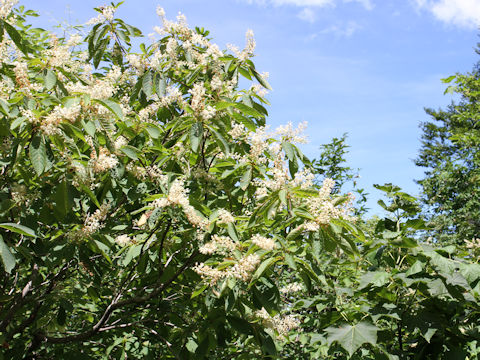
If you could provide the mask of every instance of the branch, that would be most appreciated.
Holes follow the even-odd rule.
[[[0,332],[4,332],[7,327],[11,321],[15,314],[23,305],[26,301],[27,295],[31,292],[32,288],[33,281],[37,278],[38,274],[38,264],[33,265],[32,273],[29,280],[23,289],[21,293],[16,295],[12,305],[7,312],[4,318],[0,323]]]
[[[139,296],[120,301],[120,294],[115,297],[107,307],[99,320],[91,329],[79,334],[57,338],[57,337],[44,336],[44,340],[53,344],[62,344],[79,341],[83,341],[91,337],[100,331],[109,318],[113,311],[126,306],[134,304],[141,304],[146,302],[160,294],[182,274],[192,263],[195,258],[200,253],[196,249],[186,261],[167,282],[161,283],[159,280],[155,283],[154,290],[150,293],[144,296]]]

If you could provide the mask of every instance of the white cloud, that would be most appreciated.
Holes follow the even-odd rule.
[[[336,37],[340,37],[347,38],[352,36],[356,31],[361,29],[363,27],[357,23],[353,21],[351,21],[343,25],[334,25],[327,28],[321,31],[320,30],[320,34],[332,34],[336,36]]]
[[[418,9],[425,9],[431,12],[437,19],[446,23],[466,28],[477,28],[480,24],[480,0],[414,0]]]
[[[316,16],[314,11],[309,8],[305,8],[297,14],[297,17],[304,21],[311,23],[314,23],[316,20]]]

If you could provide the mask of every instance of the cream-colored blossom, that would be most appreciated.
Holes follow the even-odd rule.
[[[120,235],[115,238],[115,242],[119,245],[123,247],[124,246],[126,246],[132,243],[133,241],[128,235],[124,234]]]
[[[18,2],[18,0],[0,0],[0,18],[3,19],[7,17],[13,8]]]
[[[219,209],[218,212],[218,218],[217,223],[220,224],[225,224],[232,223],[236,220],[235,219],[231,213],[227,210],[223,209]]]
[[[252,238],[252,243],[256,245],[262,249],[270,251],[276,248],[275,240],[271,238],[267,238],[258,234],[255,234]]]
[[[99,149],[99,153],[98,157],[91,160],[93,170],[97,173],[100,173],[113,168],[117,166],[118,162],[118,157],[117,159],[116,155],[112,154],[108,151],[108,149],[102,147]]]
[[[287,336],[288,332],[299,327],[300,323],[296,315],[288,315],[282,316],[278,314],[272,317],[271,317],[264,307],[263,309],[255,311],[255,317],[261,320],[263,326],[270,328],[274,330],[281,336]]]
[[[251,254],[241,259],[235,264],[231,270],[232,276],[236,278],[244,281],[248,281],[251,277],[253,273],[256,269],[260,261],[260,257],[255,254]]]
[[[110,204],[104,204],[92,214],[87,214],[81,232],[85,236],[89,236],[93,234],[99,230],[104,227],[103,221],[105,220],[108,212],[110,208]]]

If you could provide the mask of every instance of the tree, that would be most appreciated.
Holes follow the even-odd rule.
[[[360,176],[359,169],[353,169],[349,166],[345,166],[346,161],[346,156],[349,152],[347,148],[351,147],[347,144],[347,134],[345,133],[339,138],[334,137],[331,142],[320,146],[321,153],[318,159],[312,159],[312,165],[313,171],[317,176],[317,182],[321,183],[325,178],[329,178],[335,181],[333,192],[339,194],[345,191],[345,187],[350,187],[353,192],[359,197],[355,205],[355,211],[356,215],[363,215],[367,212],[366,203],[368,194],[363,188],[359,188],[357,184],[357,180]]]
[[[480,236],[480,188],[478,184],[480,172],[480,136],[479,129],[480,109],[478,102],[480,91],[480,69],[477,65],[471,73],[453,75],[443,81],[455,83],[446,90],[459,96],[459,100],[448,106],[446,110],[437,110],[427,109],[426,112],[432,117],[432,121],[422,123],[422,144],[419,155],[415,161],[416,165],[426,168],[425,178],[417,182],[422,186],[423,198],[431,225],[433,229],[430,233],[436,240],[442,243],[460,243]]]
[[[334,181],[328,178],[318,184],[296,142],[303,140],[299,130],[286,125],[270,133],[265,126],[267,100],[260,94],[270,87],[252,63],[254,40],[249,31],[244,50],[222,51],[207,38],[208,30],[189,28],[182,14],[173,23],[158,9],[163,25],[159,40],[132,51],[132,39],[141,35],[140,30],[115,17],[116,4],[99,8],[86,37],[74,34],[63,38],[26,24],[27,17],[36,14],[21,7],[12,10],[14,1],[3,1],[0,13],[0,76],[0,289],[0,358],[9,359],[227,359],[324,358],[391,359],[414,354],[417,345],[423,349],[446,339],[437,352],[422,352],[432,357],[455,351],[478,354],[480,269],[475,261],[480,245],[473,242],[471,251],[419,246],[412,231],[421,227],[412,198],[392,186],[383,187],[394,200],[384,207],[398,217],[381,221],[374,234],[364,234],[355,224],[349,197],[333,193]],[[412,321],[422,314],[417,309],[449,311],[436,322],[418,324]],[[256,83],[249,89],[238,88],[240,77]]]
[[[338,234],[350,236],[357,230],[348,224],[350,208],[347,200],[330,194],[334,183],[327,179],[320,189],[313,187],[313,175],[301,163],[309,162],[293,142],[302,136],[289,125],[270,133],[264,128],[267,102],[260,93],[270,87],[251,61],[255,44],[252,32],[248,32],[245,50],[222,51],[208,39],[208,30],[188,28],[184,15],[178,15],[176,23],[166,19],[162,9],[157,10],[163,22],[159,40],[150,45],[141,44],[138,53],[132,52],[132,38],[141,36],[140,30],[115,17],[116,4],[96,9],[99,17],[92,19],[86,38],[78,33],[63,37],[29,26],[25,19],[36,14],[21,7],[12,11],[14,1],[5,1],[0,12],[1,57],[0,130],[0,254],[2,265],[0,272],[0,340],[3,358],[137,358],[146,359],[255,358],[276,356],[278,346],[302,321],[292,310],[289,297],[281,297],[279,288],[297,279],[283,276],[284,269],[299,269],[304,282],[315,277],[305,256],[322,232],[328,233],[331,244],[353,254],[355,242],[340,242]],[[256,83],[249,89],[238,89],[239,77]],[[329,227],[335,222],[335,234]]]

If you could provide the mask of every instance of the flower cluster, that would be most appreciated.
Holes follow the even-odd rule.
[[[256,269],[260,261],[260,257],[255,254],[251,254],[241,258],[231,266],[224,269],[220,270],[214,267],[201,263],[197,264],[193,269],[196,273],[200,275],[203,279],[209,282],[210,286],[214,286],[219,280],[226,278],[232,277],[240,280],[245,282],[249,280],[251,276]]]
[[[87,214],[85,218],[83,227],[81,228],[80,232],[72,234],[74,238],[88,237],[92,235],[96,232],[104,227],[104,223],[103,222],[106,218],[108,212],[110,208],[110,204],[104,204],[92,214]]]
[[[235,219],[231,213],[227,210],[223,209],[219,209],[218,212],[218,217],[217,224],[225,224],[234,223]]]
[[[7,17],[10,13],[12,9],[18,2],[18,0],[0,0],[0,18],[3,19]]]
[[[337,219],[341,218],[354,221],[354,217],[350,215],[352,211],[353,195],[349,193],[348,199],[343,206],[339,206],[333,202],[330,195],[335,183],[332,179],[326,178],[323,183],[322,187],[319,191],[317,197],[311,197],[306,200],[306,204],[310,214],[314,217],[314,221],[310,221],[305,224],[305,230],[314,232],[319,230],[321,225],[328,225],[332,219]]]
[[[274,239],[268,238],[265,237],[258,234],[257,234],[252,237],[252,243],[256,245],[260,248],[269,251],[275,249],[276,245]]]
[[[208,225],[208,221],[196,211],[194,207],[189,203],[188,195],[189,191],[185,188],[184,183],[181,179],[175,179],[172,183],[168,192],[167,196],[156,200],[152,203],[152,207],[157,208],[163,208],[168,206],[177,205],[181,206],[189,222],[194,226],[200,229],[205,229]]]
[[[128,245],[134,242],[132,238],[125,234],[121,234],[123,235],[120,235],[115,238],[115,242],[119,245],[123,247]]]
[[[105,21],[112,21],[114,17],[115,9],[113,6],[105,6],[101,7],[102,12],[96,17],[89,20],[86,24],[89,25],[93,25],[104,22]]]
[[[287,336],[288,332],[299,327],[301,323],[295,315],[288,315],[282,316],[278,314],[272,317],[266,310],[267,309],[263,308],[255,312],[255,317],[259,319],[264,327],[270,328],[274,330],[281,336]]]
[[[59,126],[62,121],[67,121],[71,123],[75,122],[81,111],[81,105],[74,105],[69,107],[56,106],[45,118],[41,120],[40,128],[44,134],[48,135],[52,135],[59,134],[60,132]]]
[[[112,169],[116,167],[118,163],[118,159],[115,154],[111,154],[106,148],[100,147],[98,157],[95,157],[95,153],[92,151],[93,158],[91,160],[91,165],[95,173],[101,173],[107,170]]]
[[[466,248],[474,250],[476,250],[480,249],[480,239],[478,238],[474,238],[471,240],[465,240]]]
[[[232,239],[226,236],[213,235],[211,241],[207,243],[200,247],[199,251],[204,254],[225,253],[232,252],[237,247],[236,243],[232,241]]]

